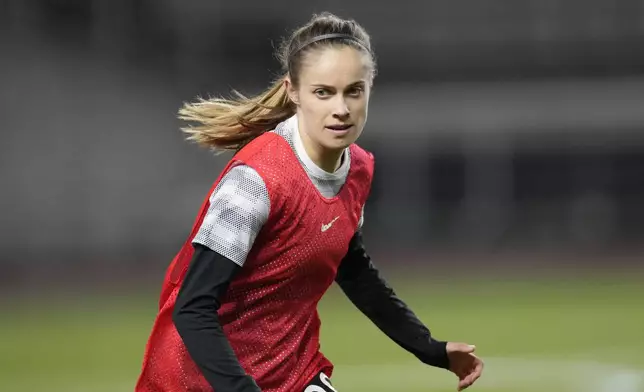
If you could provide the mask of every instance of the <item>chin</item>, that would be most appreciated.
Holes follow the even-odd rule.
[[[353,131],[343,135],[333,135],[329,138],[326,138],[326,143],[327,147],[332,148],[345,148],[349,146],[355,142],[358,139],[359,133]]]
[[[325,142],[326,148],[333,150],[340,150],[349,147],[354,141],[355,143],[356,138],[352,137],[346,137],[344,138],[337,138],[330,140],[328,140],[326,144]]]

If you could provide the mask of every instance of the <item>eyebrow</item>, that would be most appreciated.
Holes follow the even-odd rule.
[[[364,85],[367,83],[366,82],[362,80],[351,83],[347,86],[348,88],[353,87],[360,85]],[[331,86],[323,84],[317,83],[310,85],[313,87],[320,87],[324,88],[335,89],[335,86]]]

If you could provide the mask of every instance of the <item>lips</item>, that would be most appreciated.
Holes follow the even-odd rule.
[[[351,124],[342,124],[340,125],[335,125],[327,126],[326,128],[336,131],[344,131],[348,129],[353,125]]]

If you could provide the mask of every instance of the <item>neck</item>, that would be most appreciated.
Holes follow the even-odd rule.
[[[302,128],[302,124],[299,124],[299,134],[305,151],[311,160],[321,169],[329,173],[334,173],[340,166],[344,149],[334,150],[326,149],[314,142]]]

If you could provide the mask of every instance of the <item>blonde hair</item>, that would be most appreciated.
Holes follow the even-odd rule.
[[[295,114],[295,106],[289,99],[284,82],[284,77],[277,79],[269,89],[254,97],[247,97],[237,91],[233,91],[237,99],[212,98],[207,100],[201,99],[194,103],[185,104],[179,111],[179,119],[197,123],[193,126],[183,127],[182,131],[188,135],[187,139],[215,150],[238,150],[256,137],[269,130],[273,129],[281,122]]]
[[[352,46],[359,50],[367,51],[371,57],[373,65],[373,72],[375,76],[375,58],[372,51],[369,36],[363,28],[354,21],[342,19],[330,13],[326,12],[318,15],[314,15],[308,23],[294,31],[288,40],[283,41],[276,54],[282,66],[283,72],[266,91],[252,97],[247,97],[237,91],[233,91],[235,98],[230,99],[220,98],[200,99],[196,102],[185,104],[179,111],[179,118],[196,124],[181,128],[189,140],[216,151],[238,150],[263,133],[274,129],[277,125],[295,114],[296,106],[289,98],[284,81],[288,75],[294,87],[298,86],[299,76],[305,55],[311,51],[324,45],[342,44]],[[340,34],[351,38],[317,39],[330,34]]]

